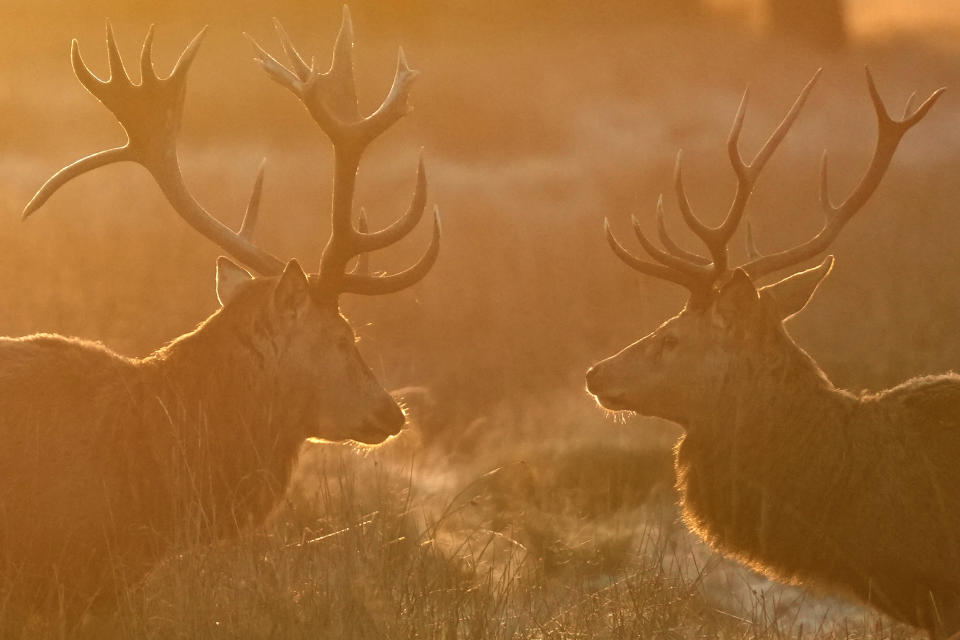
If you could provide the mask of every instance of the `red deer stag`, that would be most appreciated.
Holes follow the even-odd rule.
[[[865,175],[842,204],[834,205],[829,196],[826,155],[821,163],[820,202],[827,218],[817,236],[792,248],[759,256],[747,228],[748,261],[735,269],[729,264],[727,244],[737,228],[760,172],[795,120],[815,80],[815,75],[751,163],[744,162],[738,147],[746,96],[736,115],[728,143],[728,154],[737,178],[737,190],[723,223],[709,228],[692,211],[685,192],[678,156],[674,184],[683,220],[706,247],[709,257],[683,250],[666,234],[661,204],[657,212],[662,249],[650,241],[633,219],[639,243],[655,262],[644,261],[627,251],[606,228],[608,242],[618,257],[642,273],[683,285],[692,294],[683,310],[647,336],[592,367],[586,377],[587,388],[603,407],[667,419],[681,425],[686,433],[675,450],[675,464],[685,523],[715,548],[782,582],[814,584],[856,597],[895,618],[925,629],[935,638],[960,631],[960,377],[952,374],[914,379],[877,394],[857,395],[835,388],[811,358],[784,331],[784,321],[801,311],[834,264],[832,255],[819,265],[758,289],[756,280],[821,254],[877,188],[902,137],[927,114],[943,90],[938,90],[913,112],[908,101],[902,121],[890,117],[867,70],[867,82],[879,125],[876,146]]]
[[[430,246],[415,266],[394,275],[375,277],[345,269],[352,257],[395,244],[418,224],[425,206],[426,182],[421,161],[410,209],[389,227],[373,233],[355,229],[351,220],[356,172],[364,147],[408,111],[407,96],[416,75],[400,52],[393,86],[378,110],[361,118],[354,86],[351,21],[345,9],[330,68],[326,73],[306,64],[278,22],[276,28],[290,67],[284,66],[258,46],[260,67],[300,99],[331,141],[335,152],[331,232],[317,273],[306,276],[295,260],[281,261],[250,241],[257,216],[262,173],[258,177],[240,231],[235,234],[200,206],[188,190],[181,175],[177,149],[187,73],[202,38],[202,31],[188,45],[167,78],[157,76],[151,62],[152,27],[145,37],[140,58],[141,82],[135,85],[128,77],[108,23],[106,37],[110,79],[97,79],[81,59],[76,40],[72,44],[73,69],[83,86],[113,112],[129,137],[125,145],[92,154],[59,171],[45,183],[23,212],[27,217],[69,180],[104,164],[128,160],[145,166],[180,217],[261,277],[256,278],[224,257],[217,264],[217,293],[222,307],[194,330],[140,360],[120,356],[97,344],[50,334],[0,340],[0,569],[35,602],[56,596],[56,586],[86,602],[98,597],[108,601],[122,584],[140,577],[180,533],[197,529],[200,539],[224,538],[241,526],[262,521],[285,483],[302,441],[311,436],[376,444],[401,431],[405,416],[359,356],[353,331],[337,307],[340,293],[383,294],[409,287],[426,275],[438,255],[440,227],[436,213]]]

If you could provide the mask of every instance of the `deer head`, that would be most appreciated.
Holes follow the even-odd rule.
[[[253,243],[263,181],[262,164],[239,230],[235,233],[203,208],[188,190],[181,173],[177,145],[183,110],[187,72],[197,53],[204,31],[199,32],[183,51],[170,74],[163,79],[155,73],[152,62],[153,26],[147,32],[140,58],[140,84],[134,84],[127,75],[108,22],[106,38],[110,78],[99,80],[83,62],[75,39],[70,50],[74,71],[82,85],[114,114],[128,136],[125,144],[89,155],[60,170],[43,185],[22,212],[26,219],[69,180],[100,166],[122,161],[136,162],[148,170],[176,212],[195,229],[261,278],[223,257],[218,260],[217,293],[222,306],[219,325],[229,326],[263,355],[277,389],[283,390],[288,405],[312,431],[302,435],[376,443],[401,430],[404,414],[366,366],[356,348],[353,330],[339,312],[340,293],[372,295],[394,292],[418,282],[433,266],[439,252],[440,219],[435,209],[432,241],[416,264],[397,274],[372,276],[359,269],[346,269],[354,257],[362,267],[367,252],[387,247],[405,237],[420,221],[426,202],[426,178],[421,158],[411,205],[403,216],[381,231],[368,232],[362,209],[355,228],[353,210],[355,180],[361,156],[368,144],[409,111],[407,95],[418,72],[409,67],[401,48],[392,87],[380,107],[367,117],[359,114],[352,63],[353,31],[349,12],[345,7],[329,70],[322,72],[306,64],[279,22],[274,23],[290,67],[284,66],[251,39],[259,56],[255,59],[269,76],[296,95],[332,142],[335,155],[330,238],[323,249],[319,271],[307,275],[295,260],[282,261]]]
[[[835,206],[829,196],[826,152],[821,161],[819,198],[826,217],[821,230],[810,240],[777,253],[762,256],[757,250],[747,224],[747,262],[735,268],[729,264],[727,244],[739,225],[759,173],[795,121],[820,72],[809,81],[784,118],[749,164],[741,158],[738,141],[743,124],[747,94],[743,96],[728,141],[728,154],[737,178],[736,192],[724,221],[717,227],[708,227],[694,213],[685,194],[679,153],[675,167],[674,185],[682,218],[707,249],[708,257],[684,250],[673,241],[665,228],[662,197],[657,206],[658,230],[663,249],[649,240],[635,216],[632,221],[640,245],[655,262],[646,261],[629,252],[613,235],[606,220],[605,229],[608,242],[617,256],[639,272],[682,285],[691,293],[685,308],[649,335],[593,366],[586,374],[587,389],[603,407],[613,410],[628,410],[684,423],[718,405],[718,394],[727,392],[730,378],[757,381],[763,374],[764,368],[774,366],[779,358],[805,357],[784,332],[783,322],[802,310],[833,266],[833,256],[827,257],[817,266],[794,274],[771,285],[758,288],[753,284],[766,275],[791,267],[822,253],[854,214],[861,209],[878,186],[904,134],[925,116],[944,90],[938,90],[913,111],[909,99],[902,120],[890,118],[868,69],[866,79],[879,126],[876,148],[864,176],[843,203]]]

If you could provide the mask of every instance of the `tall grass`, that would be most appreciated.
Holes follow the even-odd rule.
[[[308,445],[305,455],[312,465],[302,467],[284,505],[265,528],[248,531],[231,543],[196,546],[184,544],[144,580],[131,586],[116,612],[88,616],[73,634],[78,637],[195,638],[482,638],[499,639],[681,637],[905,637],[905,631],[844,603],[807,602],[800,591],[771,585],[708,553],[677,523],[671,497],[669,458],[665,451],[597,445],[566,447],[538,460],[512,462],[472,477],[468,474],[438,477],[436,464],[421,465],[400,440],[375,451],[325,444]],[[22,638],[60,638],[61,622],[51,616],[30,620]],[[618,499],[611,499],[610,485],[618,486]]]

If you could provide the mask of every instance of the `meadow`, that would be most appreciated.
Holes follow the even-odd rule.
[[[551,21],[539,13],[433,14],[414,3],[378,19],[374,2],[354,10],[361,107],[372,108],[390,83],[398,43],[421,74],[412,94],[413,111],[370,149],[360,168],[357,197],[377,229],[407,207],[418,150],[424,148],[430,203],[439,205],[445,226],[440,258],[431,275],[412,289],[383,298],[345,298],[344,311],[361,336],[360,348],[386,389],[408,388],[408,432],[374,450],[307,442],[288,495],[267,526],[214,546],[183,543],[177,553],[131,590],[113,618],[91,622],[100,636],[163,638],[801,638],[908,638],[916,633],[845,601],[767,581],[711,553],[677,521],[670,451],[681,431],[666,422],[602,413],[583,390],[583,373],[592,363],[647,333],[683,306],[683,291],[632,272],[613,256],[603,238],[603,217],[626,239],[632,212],[653,228],[656,197],[663,192],[675,234],[689,247],[670,188],[674,153],[684,148],[688,195],[703,217],[715,223],[725,210],[735,184],[723,146],[742,91],[752,89],[742,143],[749,152],[759,145],[818,66],[825,70],[804,112],[761,178],[748,213],[761,251],[796,243],[818,230],[817,173],[821,150],[829,148],[835,198],[853,187],[871,151],[875,127],[861,67],[869,64],[890,107],[960,79],[960,51],[942,32],[859,30],[846,51],[822,52],[795,42],[771,42],[736,13],[703,17],[605,13]],[[0,175],[0,336],[50,331],[99,341],[128,356],[145,355],[213,313],[216,248],[178,220],[144,171],[132,165],[107,166],[68,185],[26,223],[19,212],[43,180],[65,163],[121,140],[114,121],[73,77],[67,52],[75,36],[90,67],[104,73],[103,17],[110,16],[123,53],[133,61],[148,23],[157,22],[156,65],[165,72],[188,39],[206,23],[212,25],[190,76],[181,151],[185,177],[201,201],[225,223],[238,225],[260,158],[268,158],[258,244],[312,267],[328,233],[331,157],[327,142],[297,101],[263,75],[241,30],[278,52],[269,19],[277,14],[297,41],[324,64],[340,18],[335,3],[239,4],[227,14],[214,3],[97,2],[85,5],[8,3],[0,41]],[[960,149],[958,98],[950,91],[925,121],[907,136],[880,190],[831,248],[838,265],[811,307],[788,327],[838,385],[854,390],[886,388],[908,377],[960,367],[960,305],[956,292]],[[375,270],[409,265],[428,241],[426,228],[372,260]],[[58,620],[33,620],[24,637],[60,637]]]

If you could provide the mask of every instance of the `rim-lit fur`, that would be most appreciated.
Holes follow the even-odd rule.
[[[228,536],[247,524],[261,522],[284,486],[301,442],[308,437],[378,443],[401,430],[404,415],[365,365],[355,347],[353,332],[331,301],[313,296],[301,269],[292,261],[281,277],[254,279],[247,277],[218,288],[225,305],[197,328],[144,359],[123,358],[99,344],[52,335],[0,339],[0,568],[21,587],[18,595],[31,602],[57,600],[57,588],[80,606],[96,598],[110,600],[119,588],[139,578],[172,543],[201,541]]]
[[[778,580],[816,585],[857,597],[893,617],[924,629],[936,638],[960,631],[960,376],[951,374],[913,379],[879,394],[856,396],[833,386],[815,362],[788,337],[781,319],[800,310],[830,267],[826,265],[758,291],[741,271],[704,307],[689,307],[649,335],[589,370],[587,387],[604,407],[666,418],[680,424],[687,432],[676,448],[677,482],[686,523],[718,550]]]
[[[387,276],[366,274],[367,254],[398,242],[418,225],[426,203],[426,178],[422,160],[408,211],[386,228],[369,233],[362,210],[354,228],[354,186],[365,147],[410,110],[408,97],[417,74],[400,49],[392,87],[376,111],[364,116],[359,110],[352,58],[353,26],[346,6],[328,71],[306,63],[279,22],[274,23],[288,63],[286,67],[255,42],[257,63],[272,78],[296,95],[333,144],[335,154],[330,236],[322,253],[320,270],[308,278],[295,261],[284,262],[253,243],[263,182],[262,164],[238,232],[226,227],[194,198],[183,179],[178,152],[188,70],[196,57],[205,29],[190,41],[167,76],[158,75],[152,60],[153,27],[142,41],[139,83],[128,77],[109,22],[105,33],[110,77],[98,79],[82,60],[77,40],[71,46],[71,61],[78,81],[114,115],[128,137],[124,144],[90,154],[62,168],[46,181],[23,210],[26,219],[71,179],[108,164],[131,160],[147,169],[177,214],[196,230],[265,279],[257,280],[223,257],[218,264],[217,293],[224,307],[197,329],[141,361],[122,357],[96,344],[49,335],[0,340],[0,570],[20,584],[24,599],[57,602],[59,586],[68,600],[106,599],[141,573],[179,535],[191,540],[227,535],[246,523],[260,521],[285,483],[301,442],[308,437],[378,443],[401,430],[405,416],[360,358],[352,330],[338,312],[339,293],[384,294],[410,287],[424,277],[438,257],[440,217],[435,209],[432,239],[424,255],[408,269]],[[358,258],[354,271],[345,271],[352,259]]]

